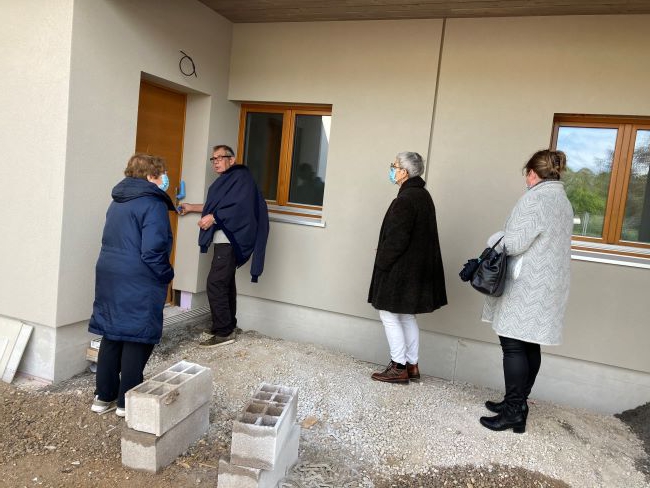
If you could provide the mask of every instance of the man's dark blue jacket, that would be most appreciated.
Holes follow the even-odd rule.
[[[175,275],[169,259],[172,246],[172,234],[167,210],[173,210],[174,206],[169,196],[154,184],[143,179],[127,177],[112,190],[113,201],[108,208],[102,239],[102,245],[96,268],[96,286],[93,313],[89,323],[89,331],[112,340],[155,344],[159,342],[162,334],[163,310],[166,298],[168,284]]]
[[[237,164],[232,166],[213,182],[209,189],[202,215],[212,214],[217,223],[206,230],[200,230],[198,242],[202,253],[206,253],[213,240],[214,233],[218,229],[222,230],[232,245],[235,256],[237,267],[243,266],[253,254],[251,269],[252,282],[256,282],[263,271],[266,245],[269,231],[268,209],[264,198],[258,188],[247,166]]]

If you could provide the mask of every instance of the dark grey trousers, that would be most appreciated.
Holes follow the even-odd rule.
[[[236,264],[233,250],[231,244],[215,244],[211,268],[207,280],[207,295],[211,310],[212,322],[211,333],[221,337],[227,336],[234,331],[237,323],[236,314],[236,284],[235,280]]]

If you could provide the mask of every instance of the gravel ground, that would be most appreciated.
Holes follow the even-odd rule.
[[[526,434],[486,431],[477,420],[488,413],[482,406],[485,400],[498,398],[499,392],[424,376],[421,382],[395,386],[371,381],[368,376],[379,367],[318,346],[272,339],[250,331],[240,335],[235,343],[210,350],[195,347],[207,322],[199,320],[166,328],[162,344],[156,348],[144,374],[148,377],[183,359],[211,367],[215,376],[208,434],[176,461],[156,476],[122,468],[120,460],[120,434],[125,422],[111,413],[100,417],[89,412],[95,378],[90,372],[51,387],[0,384],[0,477],[7,486],[113,487],[118,485],[158,487],[216,485],[218,457],[229,454],[232,421],[262,381],[299,388],[298,419],[302,426],[299,461],[279,488],[415,487],[460,486],[464,488],[523,487],[650,487],[650,479],[643,475],[649,460],[641,441],[621,419],[539,401],[531,402]]]

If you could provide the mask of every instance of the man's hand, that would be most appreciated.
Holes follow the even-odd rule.
[[[198,212],[199,213],[203,211],[203,204],[199,204],[181,203],[177,208],[178,213],[182,216],[187,214],[190,213]]]
[[[213,215],[212,214],[208,214],[204,216],[199,220],[198,225],[201,229],[206,230],[216,223],[216,221]]]

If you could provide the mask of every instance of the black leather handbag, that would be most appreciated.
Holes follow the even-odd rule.
[[[504,289],[507,264],[507,258],[505,246],[501,254],[495,250],[496,246],[500,243],[503,238],[502,236],[492,247],[485,249],[478,259],[470,259],[464,266],[459,274],[462,281],[470,281],[471,286],[478,291],[486,295],[498,297],[502,295]]]

